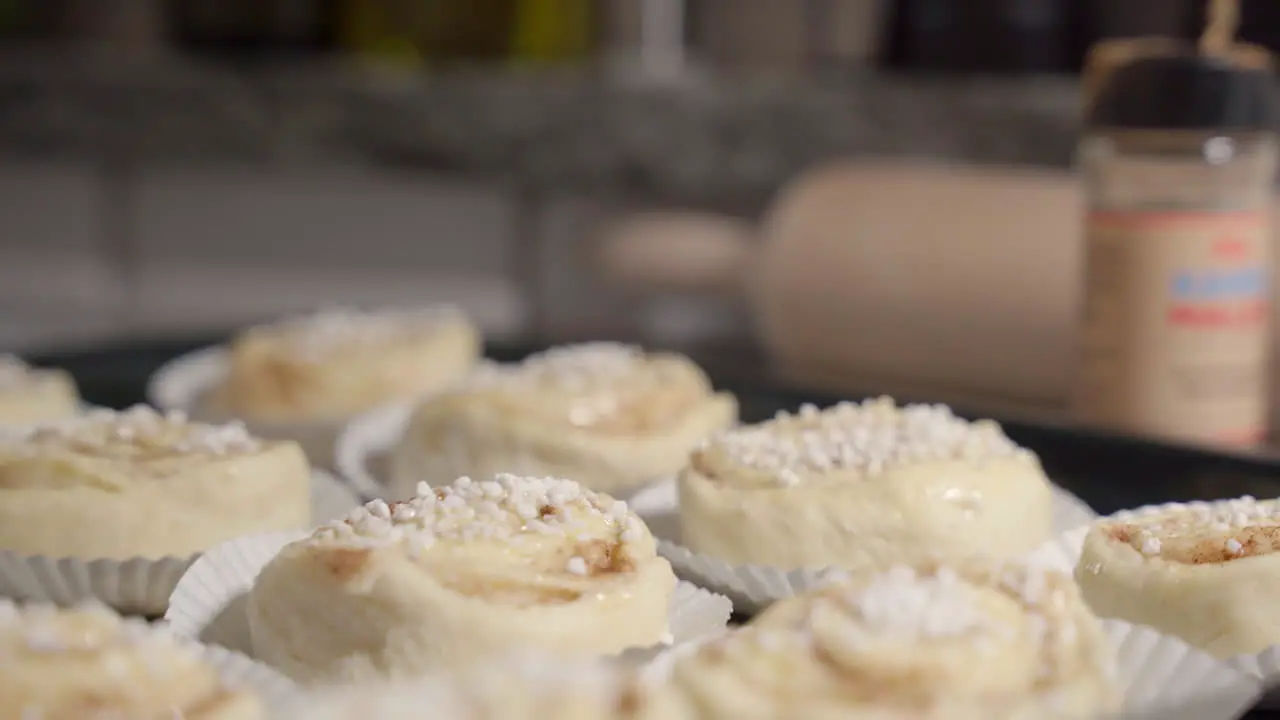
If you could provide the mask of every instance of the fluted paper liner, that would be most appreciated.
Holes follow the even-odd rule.
[[[175,635],[231,649],[253,657],[244,602],[260,571],[286,544],[309,536],[301,531],[253,535],[224,543],[207,552],[189,568],[174,590],[164,620]],[[622,653],[618,659],[629,664],[645,663],[658,656],[669,647],[719,634],[724,631],[733,607],[728,599],[681,581],[672,596],[669,618],[670,642],[649,648],[636,648]]]
[[[233,687],[251,690],[261,698],[269,710],[275,710],[289,703],[299,697],[300,693],[296,685],[286,677],[277,671],[242,654],[218,646],[196,645],[197,652],[204,662],[215,670],[226,684]]]
[[[1234,720],[1247,711],[1260,696],[1262,689],[1258,679],[1191,647],[1178,638],[1162,634],[1151,628],[1108,619],[1100,624],[1116,652],[1117,682],[1124,695],[1124,709],[1114,720]],[[667,677],[677,659],[694,651],[704,640],[665,651],[644,669],[642,678],[649,683],[660,683]]]
[[[192,419],[207,422],[225,422],[234,418],[211,410],[206,402],[208,394],[221,384],[228,372],[228,351],[222,345],[194,351],[169,361],[158,369],[148,381],[146,391],[148,402],[163,411],[183,411]],[[264,438],[293,440],[299,443],[313,464],[327,468],[331,466],[335,441],[347,420],[339,420],[305,423],[278,423],[244,422],[253,435]]]
[[[84,600],[95,599],[124,614],[154,617],[164,613],[170,595],[184,574],[198,558],[199,554],[186,557],[111,559],[33,556],[0,550],[0,596],[31,602],[47,602],[68,607]],[[318,522],[342,517],[360,503],[347,487],[325,471],[312,471],[312,517]]]
[[[388,478],[386,464],[389,454],[404,435],[405,429],[416,406],[414,402],[403,401],[384,405],[359,416],[347,424],[340,433],[335,443],[334,466],[339,474],[366,497],[388,499]]]
[[[1038,565],[1072,573],[1080,557],[1089,526],[1067,532],[1038,549],[1031,557],[1031,561]],[[1255,655],[1242,655],[1226,660],[1227,664],[1263,681],[1268,686],[1280,686],[1280,646],[1273,646]],[[1108,520],[1121,520],[1164,512],[1185,505],[1181,503],[1169,503],[1142,507],[1133,510],[1121,511],[1104,519]],[[1280,692],[1272,691],[1264,701],[1264,706],[1280,708]]]
[[[757,565],[734,565],[709,555],[695,552],[680,545],[680,527],[678,515],[678,495],[674,478],[637,493],[628,503],[642,517],[659,540],[659,551],[673,566],[680,577],[729,597],[740,612],[756,613],[774,602],[815,588],[827,582],[835,568],[817,568],[793,570]],[[1097,516],[1085,503],[1066,490],[1055,485],[1053,489],[1053,525],[1056,533],[1081,526],[1087,527]]]
[[[1263,682],[1269,689],[1261,704],[1263,708],[1280,709],[1280,646],[1273,646],[1255,655],[1244,655],[1229,659],[1228,664],[1254,677],[1261,678]]]

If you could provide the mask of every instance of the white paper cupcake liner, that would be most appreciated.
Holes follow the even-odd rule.
[[[1250,708],[1260,696],[1262,689],[1258,679],[1191,647],[1181,640],[1149,628],[1110,620],[1102,622],[1102,627],[1116,652],[1117,681],[1125,699],[1123,711],[1115,720],[1234,720]],[[668,676],[676,660],[696,650],[702,641],[665,651],[644,669],[645,682],[660,683]]]
[[[1261,678],[1268,691],[1260,704],[1261,708],[1280,709],[1280,646],[1273,646],[1255,655],[1243,655],[1227,660],[1228,664],[1253,677]]]
[[[228,353],[224,347],[216,346],[194,351],[174,359],[160,367],[148,381],[146,391],[148,402],[162,411],[178,410],[184,412],[193,419],[209,422],[225,422],[234,418],[210,411],[205,400],[210,392],[221,384],[227,373]],[[335,441],[347,420],[308,423],[275,423],[245,422],[252,435],[265,438],[294,440],[301,445],[311,462],[318,467],[331,468]]]
[[[215,670],[228,686],[250,690],[259,696],[271,711],[286,707],[300,697],[301,693],[293,682],[277,671],[242,654],[217,646],[195,644],[195,648],[203,661]]]
[[[335,443],[334,458],[334,467],[350,484],[366,497],[388,499],[388,470],[386,465],[389,455],[404,434],[405,429],[416,406],[414,402],[404,401],[384,405],[354,419],[341,431]]]
[[[306,532],[256,534],[225,543],[204,554],[179,581],[171,596],[165,622],[175,635],[207,644],[218,645],[253,657],[244,602],[262,568],[288,543],[306,537]],[[623,662],[644,663],[670,647],[708,637],[724,631],[732,609],[728,599],[686,583],[679,583],[672,598],[669,624],[670,642],[659,646],[629,650],[619,657]]]
[[[0,596],[28,602],[48,602],[67,607],[86,600],[95,599],[124,614],[155,617],[165,612],[170,595],[184,574],[199,556],[180,557],[113,559],[56,558],[43,556],[30,556],[0,550]],[[342,517],[360,503],[348,488],[326,472],[314,471],[312,477],[312,519],[321,522]]]
[[[680,545],[680,527],[678,515],[678,495],[674,478],[646,489],[629,502],[659,540],[659,553],[670,561],[680,577],[729,597],[738,611],[756,613],[775,602],[826,584],[837,569],[832,568],[787,570],[781,568],[757,565],[734,565],[709,555],[695,552]],[[1098,516],[1085,503],[1065,489],[1053,485],[1053,521],[1055,533],[1087,525]]]

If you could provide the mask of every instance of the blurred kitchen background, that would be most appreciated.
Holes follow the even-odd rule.
[[[1082,248],[1079,191],[1071,168],[1080,126],[1080,67],[1087,48],[1101,38],[1142,35],[1196,38],[1204,22],[1204,0],[0,0],[0,348],[27,351],[158,336],[191,337],[322,304],[455,302],[473,314],[493,337],[633,339],[660,346],[704,346],[803,384],[905,392],[993,407],[1060,408],[1070,383],[1078,321]],[[838,158],[855,160],[837,179],[841,200],[798,207],[778,200],[803,171]],[[1280,2],[1253,0],[1242,4],[1241,38],[1280,48]]]

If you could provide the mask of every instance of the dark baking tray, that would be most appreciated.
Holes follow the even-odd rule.
[[[1048,423],[996,417],[1013,439],[1037,453],[1051,477],[1102,513],[1160,502],[1221,499],[1241,496],[1280,497],[1280,458],[1263,453],[1229,453],[1086,430]],[[74,375],[85,399],[92,404],[120,408],[144,401],[146,380],[164,362],[190,350],[220,342],[225,335],[175,340],[126,342],[89,349],[36,353],[31,358],[35,363],[62,366]],[[806,402],[821,405],[860,397],[831,395],[790,389],[772,380],[766,361],[750,347],[683,348],[709,371],[717,385],[738,395],[745,421],[758,421]],[[498,360],[514,360],[547,346],[530,342],[490,343],[487,355]],[[1247,718],[1280,720],[1280,712],[1254,711]],[[962,407],[956,413],[968,415]]]

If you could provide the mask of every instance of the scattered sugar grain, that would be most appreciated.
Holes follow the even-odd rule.
[[[778,413],[772,421],[749,427],[726,430],[704,443],[702,447],[718,446],[725,451],[733,462],[771,475],[781,486],[801,485],[804,475],[837,470],[856,470],[867,476],[875,476],[897,467],[931,461],[963,461],[978,465],[997,459],[1030,455],[1011,441],[993,421],[972,422],[956,417],[946,405],[896,405],[891,399],[882,398],[861,403],[841,403],[821,411],[812,405],[803,405],[796,414]]]
[[[616,528],[622,542],[635,542],[644,536],[644,525],[622,501],[609,501],[569,480],[498,474],[492,479],[479,482],[462,477],[450,485],[434,489],[420,482],[415,497],[392,505],[376,500],[354,510],[343,520],[323,526],[316,531],[315,538],[323,540],[338,540],[356,544],[410,541],[418,547],[428,547],[440,539],[470,541],[481,539],[511,541],[527,536],[590,538],[582,513],[600,517],[606,526]]]
[[[401,308],[387,308],[368,310],[338,306],[319,310],[311,314],[286,319],[275,324],[260,328],[258,332],[274,334],[282,340],[289,353],[301,360],[320,361],[339,351],[381,346],[400,341],[407,337],[435,332],[446,322],[461,317],[459,309],[449,306],[405,309]]]
[[[6,441],[20,447],[49,443],[106,447],[118,442],[153,447],[162,447],[174,452],[186,454],[226,455],[257,451],[262,445],[250,434],[243,423],[237,421],[219,425],[190,422],[185,413],[172,411],[163,415],[147,405],[137,405],[123,411],[94,410],[70,419],[37,426]]]
[[[1148,535],[1142,540],[1141,551],[1145,556],[1155,556],[1159,555],[1162,549],[1162,544],[1159,538]]]

